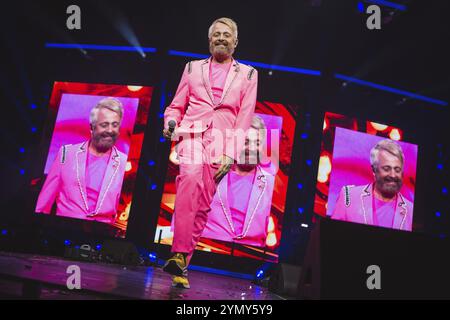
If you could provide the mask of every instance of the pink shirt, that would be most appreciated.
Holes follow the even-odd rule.
[[[226,79],[231,66],[231,62],[222,64],[212,61],[210,65],[210,79],[211,87],[214,99],[214,104],[218,104],[222,96],[224,86],[225,86]]]
[[[250,197],[253,185],[255,175],[253,174],[244,175],[244,176],[238,174],[233,171],[230,171],[228,177],[228,197],[229,205],[232,217],[232,221],[234,226],[236,235],[240,235],[242,233],[243,225],[244,225]]]
[[[93,212],[95,211],[97,204],[98,197],[101,190],[103,180],[109,160],[110,156],[110,152],[102,156],[97,156],[92,154],[88,151],[87,161],[86,166],[86,185],[87,201],[90,211]]]
[[[388,202],[383,201],[378,199],[373,195],[373,217],[374,225],[382,227],[391,228],[393,227],[394,216],[395,212],[396,206],[397,201],[395,200]]]

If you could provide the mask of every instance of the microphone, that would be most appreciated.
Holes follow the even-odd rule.
[[[170,120],[168,123],[169,128],[168,129],[171,135],[173,133],[176,125],[176,122],[174,120]]]

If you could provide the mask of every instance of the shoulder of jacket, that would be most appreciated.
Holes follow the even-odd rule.
[[[205,61],[205,59],[201,59],[199,60],[192,60],[188,62],[187,61],[186,67],[187,65],[187,70],[188,74],[192,73],[192,68],[193,70],[194,65],[197,65]]]

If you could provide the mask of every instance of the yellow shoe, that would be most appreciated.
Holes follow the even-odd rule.
[[[172,279],[172,287],[188,289],[190,288],[190,285],[187,276],[173,276]]]
[[[163,271],[164,271],[175,276],[183,276],[187,269],[186,256],[181,253],[176,253],[169,259],[168,259],[163,267]]]

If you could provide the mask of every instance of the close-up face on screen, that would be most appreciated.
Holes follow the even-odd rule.
[[[105,223],[117,228],[119,237],[125,234],[131,204],[134,185],[144,134],[140,125],[146,123],[152,88],[147,87],[55,82],[49,108],[50,118],[55,115],[54,123],[48,123],[49,127],[53,125],[52,137],[46,137],[50,142],[42,178],[33,180],[33,184],[41,186],[35,209],[39,213]]]
[[[256,109],[244,146],[238,160],[218,184],[211,203],[211,207],[197,250],[229,255],[274,261],[278,259],[277,249],[281,239],[283,215],[285,204],[295,127],[295,117],[298,111],[298,107],[268,102],[257,102]],[[179,145],[174,143],[171,150],[159,217],[154,242],[168,245],[172,244],[174,227],[176,219],[175,197],[176,177],[179,170]]]
[[[325,113],[323,136],[316,191],[315,213],[332,219],[408,231],[414,231],[414,198],[418,149],[417,145],[401,141],[403,133],[400,129],[368,121],[362,121],[331,113]]]

